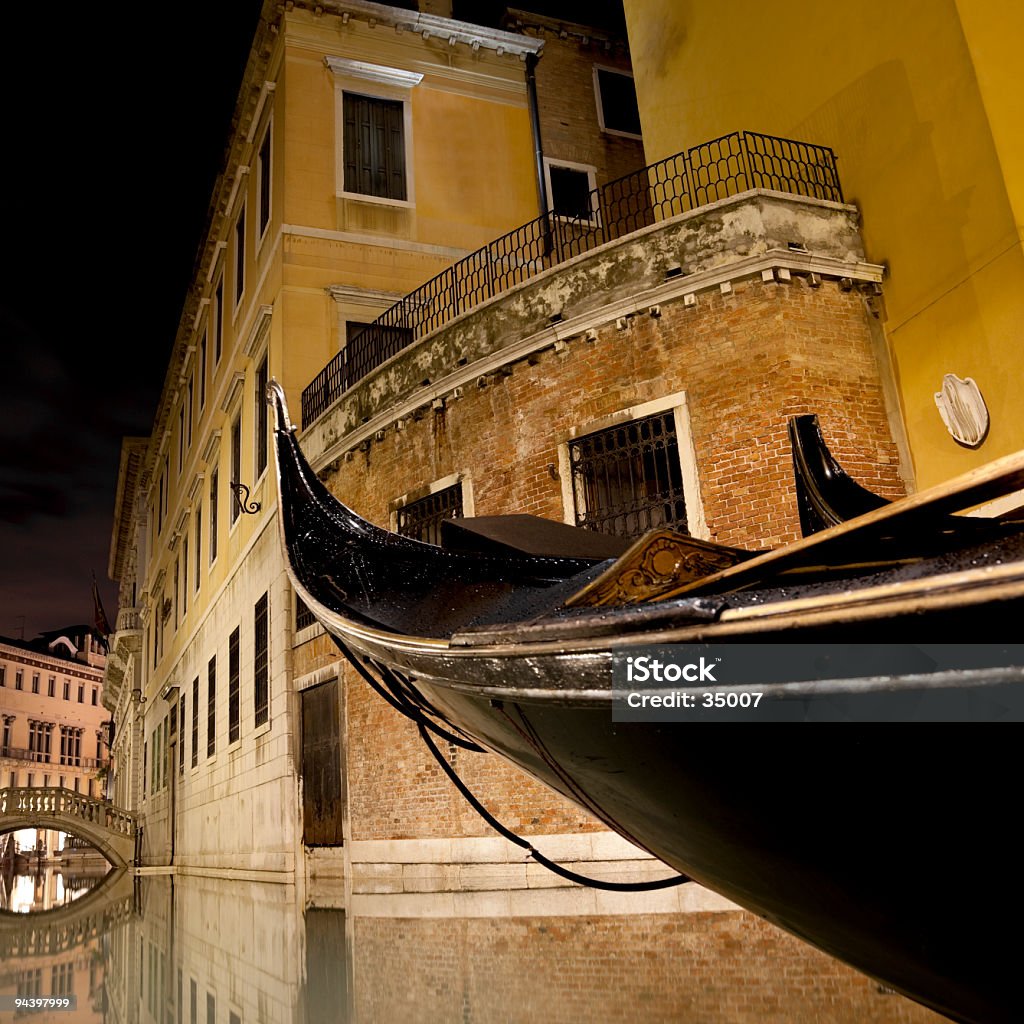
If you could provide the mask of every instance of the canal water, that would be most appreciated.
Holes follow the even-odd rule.
[[[412,905],[406,897],[379,895],[351,907],[303,905],[313,898],[286,884],[192,876],[144,875],[112,871],[95,887],[52,902],[47,910],[17,913],[41,884],[27,875],[4,882],[7,902],[0,916],[0,1002],[18,994],[74,996],[74,1011],[0,1012],[0,1020],[92,1024],[493,1024],[583,1024],[590,1021],[803,1024],[920,1024],[944,1020],[748,914],[694,898],[692,911],[520,916],[496,913],[496,894],[437,894]]]

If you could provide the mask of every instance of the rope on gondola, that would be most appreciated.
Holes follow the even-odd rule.
[[[471,752],[486,753],[485,749],[470,741],[458,736],[439,726],[425,715],[420,707],[414,704],[403,692],[390,692],[381,685],[346,646],[336,641],[339,648],[348,661],[373,690],[395,709],[417,725],[429,728],[446,741]]]
[[[547,869],[572,882],[596,889],[626,892],[652,891],[671,887],[691,881],[683,874],[653,881],[629,883],[604,881],[580,874],[550,860],[527,841],[497,820],[480,802],[464,783],[430,737],[430,730],[445,740],[467,750],[486,753],[484,748],[454,735],[427,718],[422,709],[401,690],[396,681],[385,689],[345,645],[338,643],[339,648],[349,662],[369,685],[396,710],[414,722],[426,746],[449,779],[467,801],[492,828],[509,841],[527,851],[530,857]],[[393,675],[382,666],[376,665],[385,677]]]
[[[418,728],[422,739],[442,769],[463,796],[490,826],[506,839],[528,852],[531,857],[545,868],[568,880],[591,888],[627,892],[651,891],[671,887],[691,881],[687,876],[682,875],[646,882],[611,882],[588,877],[566,868],[550,860],[527,841],[501,823],[486,809],[469,789],[437,748],[423,724],[419,724]]]

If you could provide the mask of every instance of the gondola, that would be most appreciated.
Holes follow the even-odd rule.
[[[498,753],[683,874],[953,1020],[991,1023],[1019,1018],[1015,949],[997,938],[994,920],[1013,919],[1020,908],[1015,812],[1018,759],[1012,744],[991,728],[984,738],[962,726],[858,724],[808,727],[765,723],[729,728],[694,723],[615,720],[612,713],[612,662],[648,645],[845,645],[848,651],[937,640],[963,643],[965,654],[939,670],[913,661],[897,674],[774,681],[778,696],[868,691],[899,702],[953,691],[966,701],[1000,701],[1024,679],[1024,656],[1014,640],[1024,611],[1024,531],[1018,523],[969,523],[954,513],[1024,487],[1024,453],[991,464],[945,486],[868,509],[782,548],[751,553],[657,533],[615,559],[559,558],[508,544],[450,551],[391,534],[362,520],[325,490],[301,453],[279,386],[272,383],[281,536],[292,585],[346,655],[395,707],[455,740]],[[841,521],[848,489],[817,480],[819,505]],[[810,477],[823,446],[805,436]]]

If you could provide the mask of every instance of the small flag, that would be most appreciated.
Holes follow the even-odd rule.
[[[92,577],[92,590],[94,606],[94,627],[101,635],[105,640],[113,631],[105,613],[99,591],[94,571]]]

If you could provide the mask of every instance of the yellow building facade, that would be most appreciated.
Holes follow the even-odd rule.
[[[120,604],[103,699],[115,717],[113,800],[141,815],[141,862],[199,870],[234,868],[289,878],[302,862],[300,702],[290,671],[296,611],[280,554],[265,389],[268,378],[281,380],[295,409],[303,388],[360,328],[399,298],[484,242],[537,214],[539,201],[525,67],[541,40],[441,17],[354,0],[305,9],[266,2],[254,39],[193,280],[180,322],[150,438],[127,440],[122,452],[109,571],[120,583]]]
[[[883,324],[891,351],[917,487],[925,487],[1024,446],[1024,392],[1019,336],[1024,316],[1024,255],[1021,244],[1024,215],[1024,147],[1019,130],[1024,93],[1016,42],[1024,31],[1024,8],[1010,0],[871,0],[851,6],[819,5],[813,9],[772,7],[746,0],[724,4],[703,0],[624,0],[647,162],[741,128],[827,145],[836,151],[846,199],[860,207],[867,258],[887,267]],[[947,431],[934,399],[948,373],[975,380],[991,416],[987,437],[976,449],[959,444]]]

